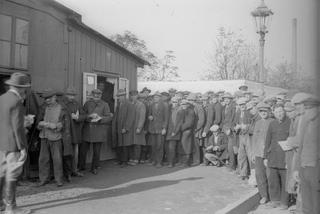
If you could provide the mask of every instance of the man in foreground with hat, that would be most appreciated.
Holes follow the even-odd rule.
[[[0,96],[0,136],[1,136],[0,153],[0,211],[4,211],[8,214],[26,214],[32,211],[19,208],[17,208],[16,201],[16,186],[17,180],[22,172],[24,163],[27,157],[27,142],[24,124],[24,118],[25,110],[23,106],[23,103],[27,88],[31,87],[30,81],[27,75],[20,73],[13,73],[10,78],[10,79],[5,82],[10,88],[7,92]]]
[[[254,127],[252,139],[252,146],[251,150],[252,156],[252,160],[254,163],[256,180],[259,193],[261,197],[260,204],[264,204],[269,201],[268,184],[266,169],[266,167],[263,162],[264,157],[264,150],[267,138],[267,131],[271,122],[273,119],[269,117],[269,111],[271,110],[270,105],[263,102],[259,102],[257,106],[258,111],[261,119],[257,121]]]
[[[91,172],[96,175],[98,168],[100,159],[100,155],[102,143],[104,143],[108,140],[107,133],[107,125],[112,119],[113,115],[110,111],[109,104],[102,100],[101,101],[102,91],[98,89],[92,90],[93,99],[88,100],[84,105],[84,111],[86,115],[86,118],[83,129],[83,149],[81,152],[81,158],[79,161],[80,169],[83,170],[85,169],[86,160],[87,152],[89,147],[91,143],[93,147],[93,153],[91,165]]]
[[[314,95],[302,93],[297,93],[292,99],[292,101],[296,107],[304,109],[304,113],[300,119],[300,123],[298,127],[299,142],[297,159],[294,163],[294,173],[293,175],[296,180],[300,182],[302,203],[302,213],[310,214],[319,213],[320,211],[320,203],[319,205],[320,197],[320,158],[319,131],[320,117],[319,112],[320,100],[316,97]]]
[[[77,176],[82,178],[83,174],[79,172],[78,168],[79,152],[82,142],[82,131],[83,123],[86,117],[82,107],[79,102],[75,99],[77,94],[76,90],[72,87],[68,87],[65,94],[65,100],[64,98],[63,103],[66,107],[70,118],[70,129],[71,141],[73,149],[72,164],[72,176]],[[66,180],[70,181],[70,177],[68,175]]]
[[[46,184],[50,181],[50,163],[51,161],[50,156],[52,159],[54,176],[58,187],[61,187],[63,184],[63,156],[68,156],[73,154],[73,151],[70,138],[70,122],[66,107],[57,102],[57,92],[52,89],[47,89],[41,96],[44,98],[45,102],[44,108],[42,110],[39,114],[39,119],[38,128],[40,132],[39,136],[41,140],[41,147],[39,157],[39,176],[40,182],[39,186],[42,186]],[[68,165],[67,176],[71,175],[71,166]]]

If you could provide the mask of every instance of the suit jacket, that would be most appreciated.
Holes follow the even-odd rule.
[[[235,104],[231,103],[227,106],[224,106],[222,116],[222,128],[229,128],[233,129],[234,125],[234,121],[236,110]]]
[[[244,129],[238,130],[237,133],[240,134],[248,134],[250,124],[251,120],[250,122],[251,117],[250,113],[246,110],[244,111],[243,118],[241,118],[241,111],[239,108],[236,112],[234,119],[234,120],[233,124],[235,125],[240,124],[244,124],[248,126]]]
[[[206,111],[206,124],[205,124],[203,132],[205,132],[207,135],[209,132],[210,128],[213,124],[214,123],[215,115],[214,105],[212,104],[208,104],[205,109]]]
[[[124,146],[125,146],[124,138],[122,133],[122,129],[125,129],[125,126],[126,120],[128,116],[128,109],[130,104],[126,99],[123,103],[119,103],[116,108],[112,123],[112,133],[113,147]]]
[[[158,102],[160,103],[152,103],[149,109],[148,116],[152,116],[153,118],[153,120],[149,120],[149,122],[148,131],[152,134],[161,134],[162,129],[167,129],[168,121],[168,105],[162,102]]]
[[[22,100],[14,93],[8,90],[6,93],[0,96],[0,134],[1,138],[0,151],[16,152],[23,149],[27,148],[27,140],[24,125],[24,120],[25,110],[23,106]]]
[[[179,141],[181,137],[181,128],[183,121],[184,114],[183,110],[178,107],[175,109],[171,108],[173,107],[171,105],[169,112],[169,116],[168,129],[167,133],[166,140],[174,140]],[[176,112],[176,116],[174,120],[172,113],[173,114],[174,110]],[[176,135],[172,136],[172,134],[173,133]]]
[[[196,124],[196,116],[194,111],[194,107],[188,107],[188,108],[184,110],[184,115],[183,122],[181,127],[182,135],[181,140],[181,144],[183,149],[183,153],[186,154],[191,154],[193,150],[194,142],[194,131]]]
[[[220,126],[222,122],[223,107],[218,101],[215,105],[214,103],[214,115],[215,113],[213,124],[218,125]]]

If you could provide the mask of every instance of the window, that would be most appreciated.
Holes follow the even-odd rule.
[[[0,14],[0,30],[1,28],[0,35],[0,66],[5,67],[20,69],[27,69],[28,60],[29,26],[29,22],[25,20],[18,18]]]

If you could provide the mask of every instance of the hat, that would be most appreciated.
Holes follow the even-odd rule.
[[[125,96],[126,94],[126,93],[125,89],[119,89],[116,96],[119,96],[117,97],[121,96]]]
[[[182,99],[180,104],[183,105],[189,104],[190,103],[186,100],[188,99]]]
[[[177,96],[173,96],[171,99],[171,102],[179,102],[181,98]]]
[[[51,98],[53,96],[57,95],[57,92],[54,90],[50,88],[45,90],[44,90],[42,94],[41,93],[41,97],[43,97],[45,99]]]
[[[244,91],[243,93],[244,95],[249,94],[251,95],[253,93],[250,91]]]
[[[235,98],[236,97],[240,97],[244,96],[244,95],[243,91],[239,91],[241,90],[237,91],[234,93]]]
[[[176,93],[178,91],[176,89],[172,88],[171,88],[167,91],[170,93]]]
[[[67,89],[65,93],[67,95],[76,95],[77,93],[75,89],[76,88],[71,87],[67,88]]]
[[[149,93],[152,91],[146,87],[144,87],[141,92],[142,93],[146,91]]]
[[[242,105],[247,103],[247,100],[244,98],[242,97],[238,99],[237,102],[238,105]]]
[[[138,95],[138,91],[136,90],[131,90],[129,93],[130,96],[137,96]]]
[[[219,130],[219,126],[215,124],[216,125],[211,126],[210,131],[215,132],[217,132]]]
[[[99,89],[93,89],[91,93],[94,94],[102,94],[102,91]]]
[[[264,102],[268,103],[271,102],[276,102],[276,98],[274,97],[268,97],[264,99]]]
[[[205,101],[203,100],[208,100],[209,98],[208,94],[204,94],[200,96],[200,100]]]
[[[246,108],[247,110],[251,110],[252,108],[256,106],[256,103],[251,101],[246,104]]]
[[[222,96],[222,98],[227,98],[232,99],[233,97],[230,93],[226,92],[228,93],[224,93]]]
[[[215,93],[219,95],[221,94],[224,94],[226,92],[223,90],[221,90],[217,92]]]
[[[295,107],[293,103],[291,102],[286,102],[284,106],[284,109],[286,112],[290,112],[295,110]]]
[[[156,91],[153,95],[153,96],[157,96],[161,97],[161,93],[158,91]]]
[[[23,88],[31,87],[30,81],[29,77],[25,74],[18,72],[16,72],[11,75],[10,79],[6,80],[5,82],[7,85]]]
[[[280,94],[276,95],[276,97],[277,101],[279,98],[279,100],[283,100],[284,102],[285,98],[285,95],[283,94]]]
[[[195,93],[191,93],[187,96],[187,100],[190,101],[196,101],[197,99],[197,95]]]
[[[241,87],[240,85],[238,89],[244,91],[248,90],[248,86],[246,85],[241,85]]]
[[[170,94],[167,92],[161,92],[162,97],[163,96],[170,97]]]
[[[262,110],[270,110],[271,106],[270,108],[270,105],[264,102],[261,102],[257,104],[257,107],[259,111]]]
[[[303,104],[307,105],[319,105],[320,103],[320,99],[315,96],[311,94],[305,93],[297,93],[297,94],[293,96],[292,101],[293,104],[305,103]]]

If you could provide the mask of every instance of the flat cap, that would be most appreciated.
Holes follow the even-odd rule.
[[[161,92],[161,95],[164,96],[170,97],[169,96],[171,95],[167,92]]]
[[[295,109],[295,107],[293,103],[291,102],[286,102],[284,106],[284,110],[288,112],[294,111]]]
[[[156,91],[153,95],[153,96],[157,96],[161,97],[161,93],[158,91]]]
[[[172,88],[171,88],[167,91],[170,93],[176,93],[178,91],[176,89]]]
[[[150,93],[152,91],[146,87],[144,87],[141,91],[142,93],[146,91]]]
[[[256,106],[256,103],[255,103],[251,101],[246,104],[246,108],[247,110],[251,110],[252,108]]]
[[[239,85],[239,90],[244,90],[242,91],[248,90],[248,86],[246,85],[241,85],[240,87]]]
[[[226,94],[225,92],[222,96],[222,98],[228,98],[232,99],[233,97],[228,91]]]
[[[260,110],[270,110],[271,108],[272,107],[268,104],[264,102],[261,102],[257,104],[257,109]]]
[[[130,96],[137,96],[139,94],[137,90],[131,90],[129,93]]]
[[[76,95],[77,93],[75,89],[76,88],[70,87],[68,87],[65,93],[67,95]]]
[[[237,104],[240,105],[246,104],[247,102],[246,98],[242,97],[241,97],[237,100]]]
[[[49,88],[45,90],[44,90],[41,96],[42,97],[45,99],[47,99],[55,95],[57,95],[57,91],[54,90],[50,88]]]
[[[197,99],[197,94],[193,93],[191,93],[187,96],[187,100],[190,101],[196,101]]]

